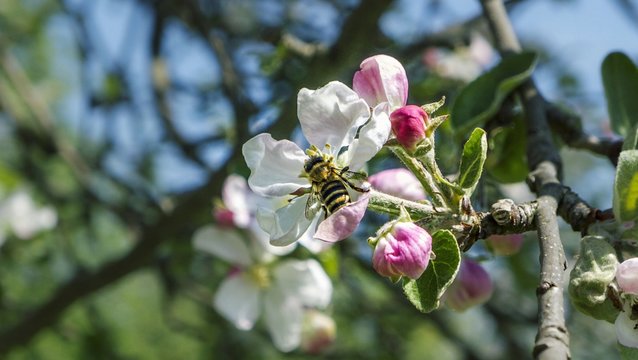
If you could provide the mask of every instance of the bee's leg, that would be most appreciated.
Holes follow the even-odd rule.
[[[289,195],[294,195],[290,198],[286,200],[289,202],[289,203],[300,197],[305,195],[309,193],[310,191],[309,189],[305,188],[301,188],[299,189]]]
[[[358,187],[347,179],[343,178],[342,180],[347,183],[348,186],[355,190],[359,192],[367,192],[371,189],[367,188]]]

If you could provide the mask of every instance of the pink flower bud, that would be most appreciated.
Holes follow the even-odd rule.
[[[372,262],[374,268],[379,274],[396,280],[402,276],[406,276],[412,279],[418,279],[423,273],[427,267],[431,256],[432,240],[431,236],[427,231],[411,222],[396,222],[388,232],[384,234],[378,239],[374,250]]]
[[[231,228],[235,226],[234,218],[234,214],[231,210],[221,207],[216,207],[213,211],[213,215],[216,222],[220,226],[224,228]]]
[[[504,256],[511,255],[515,254],[521,249],[524,238],[523,234],[509,234],[507,235],[493,235],[486,239],[486,243],[489,249],[496,255],[500,255]]]
[[[391,113],[390,118],[392,130],[396,137],[398,142],[407,150],[410,152],[416,151],[416,146],[426,137],[426,132],[425,125],[428,120],[428,115],[421,107],[414,105],[408,105],[398,109]]]
[[[381,103],[388,102],[391,108],[396,108],[405,105],[407,101],[408,87],[408,82],[406,73],[403,67],[399,61],[387,55],[375,55],[364,60],[360,66],[360,70],[355,73],[353,80],[353,89],[360,97],[364,99],[369,106],[374,107]]]
[[[424,200],[426,196],[423,188],[414,174],[405,168],[396,168],[382,171],[369,177],[368,180],[372,187],[382,192],[408,200],[415,201]]]
[[[618,265],[616,273],[616,280],[619,286],[625,294],[626,293],[636,295],[638,295],[638,258],[632,258],[625,261]]]
[[[300,349],[306,353],[316,355],[321,353],[331,346],[336,338],[336,327],[335,322],[330,316],[315,310],[306,310],[302,326],[301,340]]]
[[[459,273],[448,289],[445,294],[445,302],[448,307],[454,310],[463,311],[475,305],[481,304],[485,302],[491,297],[493,290],[493,285],[490,276],[480,264],[468,259],[463,259],[460,266]]]

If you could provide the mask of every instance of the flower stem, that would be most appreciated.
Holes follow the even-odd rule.
[[[426,153],[420,160],[424,167],[433,177],[433,179],[441,191],[442,197],[445,199],[448,206],[453,209],[459,209],[459,206],[461,198],[464,193],[462,189],[457,185],[447,180],[443,175],[435,160],[435,147],[433,146],[431,150]]]
[[[380,192],[370,188],[370,198],[368,206],[371,210],[396,216],[399,216],[402,206],[406,210],[414,221],[431,219],[438,213],[432,205],[424,203],[416,202],[404,199]]]
[[[430,173],[419,160],[411,156],[401,147],[391,147],[392,151],[417,178],[425,190],[431,197],[434,204],[437,208],[449,209],[448,203],[437,183]]]

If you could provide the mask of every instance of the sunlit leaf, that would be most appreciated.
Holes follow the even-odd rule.
[[[470,137],[464,145],[459,171],[459,176],[458,183],[465,191],[470,196],[480,179],[487,154],[487,141],[485,131],[477,127],[472,133]]]
[[[613,208],[615,217],[620,221],[629,221],[638,219],[638,150],[627,150],[621,152],[619,157],[616,174],[614,189]]]

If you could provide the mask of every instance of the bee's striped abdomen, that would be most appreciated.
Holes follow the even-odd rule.
[[[335,179],[323,184],[321,188],[321,196],[323,200],[324,206],[326,207],[328,214],[331,214],[345,206],[350,202],[350,197],[345,186],[341,180]]]

